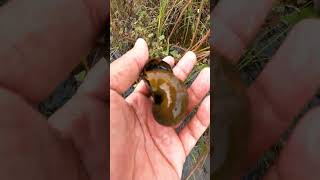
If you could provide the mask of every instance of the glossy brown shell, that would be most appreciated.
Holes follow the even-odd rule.
[[[180,123],[183,117],[186,113],[188,102],[188,96],[187,89],[182,81],[181,81],[175,77],[169,64],[159,60],[151,60],[145,67],[143,73],[143,78],[147,83],[149,87],[153,101],[153,105],[152,109],[155,120],[160,124],[166,126],[174,126]]]

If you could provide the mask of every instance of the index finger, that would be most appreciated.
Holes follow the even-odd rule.
[[[139,75],[142,69],[148,60],[148,50],[147,43],[142,39],[138,39],[135,44],[133,48],[117,60],[111,63],[110,68],[110,88],[120,94],[124,93],[138,78]]]

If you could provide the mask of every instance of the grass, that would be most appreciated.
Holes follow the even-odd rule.
[[[202,136],[197,143],[195,148],[191,151],[190,155],[192,158],[193,162],[193,166],[189,172],[185,179],[188,180],[192,178],[195,179],[197,179],[196,175],[195,177],[195,172],[199,169],[201,169],[204,165],[205,161],[209,154],[210,150],[209,146],[208,145],[210,140],[208,135],[210,131],[206,131],[206,136]]]
[[[169,0],[162,0],[164,1],[160,1],[160,5],[158,19],[157,17],[158,21],[157,33],[157,37],[160,37],[163,33],[163,27],[166,19],[165,18],[166,12],[165,12],[168,6],[169,2]]]
[[[128,12],[119,7],[126,7],[123,3],[113,0],[115,1],[111,1],[111,32],[112,34],[111,45],[114,51],[119,51],[121,54],[130,48],[138,37],[144,38],[148,43],[151,57],[162,57],[170,55],[178,59],[187,51],[191,50],[196,53],[200,61],[208,62],[209,58],[209,46],[210,24],[210,17],[209,0],[163,0],[159,1],[151,0],[142,0],[131,2],[132,11]]]
[[[158,57],[162,58],[169,55],[173,56],[178,61],[188,51],[193,51],[197,57],[197,62],[195,67],[185,82],[189,86],[197,75],[203,68],[208,66],[210,61],[210,49],[209,45],[210,29],[210,11],[209,0],[137,0],[133,1],[121,0],[112,0],[110,8],[111,10],[111,54],[123,54],[131,48],[137,38],[141,38],[145,39],[148,45],[149,49],[150,58],[154,58]],[[196,146],[189,155],[193,161],[187,161],[192,168],[183,176],[190,178],[197,169],[202,167],[204,159],[209,153],[209,133],[205,133],[200,139]]]

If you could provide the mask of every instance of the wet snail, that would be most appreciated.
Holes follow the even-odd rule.
[[[170,65],[165,62],[158,59],[152,59],[144,68],[142,74],[142,79],[146,82],[153,101],[152,109],[153,115],[156,121],[160,124],[166,126],[174,126],[180,123],[180,122],[186,113],[188,102],[188,94],[187,89],[182,81],[175,77],[172,70]]]

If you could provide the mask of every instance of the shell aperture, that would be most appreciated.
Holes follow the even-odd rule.
[[[144,68],[142,77],[147,83],[149,87],[153,101],[152,111],[155,119],[159,124],[166,126],[174,126],[180,123],[182,119],[186,113],[188,102],[188,96],[187,89],[182,81],[175,77],[169,64],[163,61],[159,60],[151,60]]]

